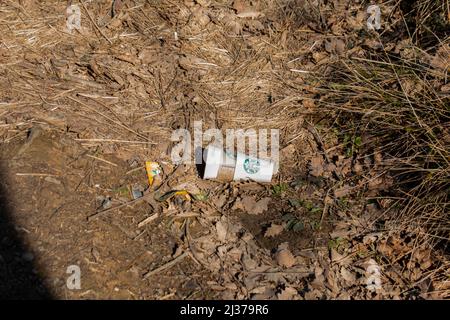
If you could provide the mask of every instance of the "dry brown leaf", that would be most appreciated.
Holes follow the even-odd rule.
[[[244,1],[240,0],[236,0],[234,1],[233,2],[233,8],[238,14],[247,10],[247,6],[246,6]]]
[[[302,102],[303,106],[308,109],[313,109],[317,106],[316,105],[313,99],[304,99]]]
[[[258,183],[249,181],[250,182],[241,183],[243,184],[238,185],[239,190],[244,193],[257,191],[261,191],[265,190],[265,187]]]
[[[330,233],[330,237],[334,239],[337,238],[349,238],[349,236],[355,231],[346,227],[344,228],[338,228],[332,232]]]
[[[227,236],[227,234],[228,228],[225,222],[223,221],[218,221],[215,226],[216,228],[217,236],[219,241],[224,242]]]
[[[210,6],[211,2],[210,0],[196,0],[196,3],[204,7],[206,7]]]
[[[324,205],[328,205],[329,206],[333,204],[333,198],[331,197],[327,194],[325,197],[324,201]]]
[[[252,297],[252,299],[257,300],[268,300],[273,299],[273,298],[275,294],[274,290],[271,288],[269,288],[266,286],[262,287],[260,287],[258,291]]]
[[[324,274],[325,274],[327,282],[326,285],[334,294],[336,294],[340,292],[338,284],[334,270],[332,269],[327,268],[327,269]]]
[[[284,229],[285,228],[281,225],[276,224],[272,223],[271,225],[266,231],[264,235],[266,237],[272,237],[276,236],[281,233]]]
[[[342,278],[350,284],[351,284],[355,283],[356,279],[356,275],[344,267],[341,267],[340,274]]]
[[[292,300],[298,293],[296,289],[292,287],[286,287],[285,289],[280,292],[282,293],[277,294],[278,299],[281,300]]]
[[[317,51],[313,53],[313,58],[315,63],[319,65],[324,64],[329,61],[328,55],[324,52],[320,51]]]
[[[374,153],[374,160],[375,166],[378,166],[382,164],[383,160],[383,158],[381,152],[379,150],[375,150]]]
[[[278,250],[275,255],[276,262],[281,266],[287,268],[291,267],[295,264],[296,260],[292,253],[290,251],[287,247],[287,243],[284,243],[279,246]]]
[[[334,194],[336,198],[340,198],[349,195],[352,191],[352,187],[348,186],[349,185],[345,185],[340,188],[335,190],[334,193]]]
[[[240,34],[242,30],[242,25],[235,19],[237,18],[235,14],[227,14],[229,15],[225,15],[223,19],[224,19],[225,24],[229,30],[235,34]]]
[[[359,163],[355,163],[353,167],[353,170],[355,174],[360,175],[363,171],[363,166]]]
[[[445,93],[446,93],[450,92],[450,82],[449,84],[443,85],[440,90]]]
[[[238,14],[237,13],[237,17],[242,18],[253,18],[251,19],[257,18],[263,16],[263,13],[260,12],[255,10],[248,10],[243,12],[242,12]]]
[[[351,172],[352,166],[352,159],[343,159],[340,164],[339,169],[338,171],[341,175],[346,176]]]
[[[382,177],[380,177],[373,179],[369,180],[368,185],[369,190],[375,190],[382,189],[384,187],[383,184],[384,181]]]
[[[254,259],[248,254],[244,254],[241,259],[243,266],[244,264],[245,269],[249,270],[253,270],[258,266],[258,262]]]
[[[423,260],[429,259],[431,255],[431,250],[429,249],[419,249],[421,248],[417,249],[413,252],[412,256],[415,260],[419,262]]]
[[[363,10],[359,10],[354,18],[352,15],[348,15],[346,18],[347,25],[352,29],[355,30],[359,30],[363,28],[364,28],[365,23],[366,19],[366,12]]]
[[[325,42],[325,49],[327,52],[339,55],[342,55],[345,51],[346,46],[344,41],[341,39],[333,38],[330,40]]]
[[[324,162],[322,156],[316,156],[312,158],[311,161],[310,165],[311,175],[317,177],[322,175],[324,171]]]
[[[351,256],[352,255],[340,254],[334,249],[331,249],[331,259],[333,263],[336,263],[340,265],[348,265],[352,261]]]
[[[202,27],[206,26],[210,21],[210,19],[209,17],[203,8],[199,7],[198,7],[193,10],[193,14],[192,16],[195,22]]]
[[[447,45],[442,45],[438,50],[435,56],[432,57],[430,62],[431,66],[435,68],[443,71],[447,73],[450,68],[450,47],[447,43]]]
[[[250,196],[244,196],[241,201],[244,211],[249,214],[255,215],[263,213],[265,211],[267,211],[269,202],[270,202],[271,198],[267,197],[257,201],[252,197]]]
[[[195,182],[183,182],[185,183],[178,184],[172,188],[174,189],[172,190],[185,190],[189,193],[194,195],[199,194],[202,192],[202,191]]]
[[[308,300],[317,300],[321,298],[322,298],[323,294],[318,290],[316,288],[305,293],[305,299]]]
[[[376,242],[377,240],[381,238],[382,234],[383,233],[372,233],[365,235],[363,238],[363,244],[368,245],[369,245]]]
[[[292,159],[295,153],[295,145],[291,144],[281,149],[280,154],[280,159],[284,162],[288,161]],[[303,101],[305,101],[304,99]]]
[[[214,199],[214,204],[215,204],[217,208],[222,208],[225,204],[227,199],[227,195],[225,194],[221,194],[221,195]]]
[[[383,46],[381,42],[374,39],[366,39],[364,42],[365,45],[370,48],[375,50],[379,50],[383,48]]]
[[[315,279],[308,285],[313,289],[321,290],[322,291],[325,287],[324,281],[325,281],[324,273],[324,269],[319,266],[316,266],[314,272]]]
[[[331,260],[334,264],[335,263],[340,261],[343,260],[344,256],[338,253],[335,249],[332,249],[330,250]]]

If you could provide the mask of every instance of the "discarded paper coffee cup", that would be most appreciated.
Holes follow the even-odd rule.
[[[274,163],[272,160],[256,158],[239,152],[235,157],[224,149],[211,145],[205,149],[205,166],[204,179],[215,179],[223,181],[251,180],[259,182],[271,182],[274,170]]]

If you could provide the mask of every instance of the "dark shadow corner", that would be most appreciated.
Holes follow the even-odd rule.
[[[50,291],[45,285],[42,279],[38,276],[32,261],[26,254],[31,251],[24,246],[17,231],[13,222],[12,213],[13,208],[9,200],[8,193],[8,181],[0,158],[0,299],[4,300],[53,299]]]

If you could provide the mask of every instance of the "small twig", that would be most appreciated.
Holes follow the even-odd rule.
[[[312,72],[304,70],[296,69],[290,69],[291,72],[302,73],[310,73]]]
[[[113,2],[111,8],[111,17],[114,18],[120,11],[122,7],[122,1],[120,0],[113,0]]]
[[[118,165],[114,163],[98,157],[91,155],[86,155],[86,156],[99,161],[109,164],[113,166],[117,167]]]
[[[85,11],[86,11],[89,18],[92,23],[102,36],[111,44],[112,44],[112,42],[103,32],[98,26],[95,22],[90,13],[86,7],[84,3],[84,1],[80,0],[80,2],[82,5]]]
[[[159,298],[159,300],[166,300],[174,296],[175,296],[175,294],[177,293],[174,292],[170,293],[166,295],[162,296],[164,297]]]
[[[104,99],[117,100],[120,98],[113,96],[104,96],[96,94],[89,94],[81,93],[77,93],[78,96],[80,96],[93,99]]]
[[[302,270],[302,271],[291,270],[289,271],[256,271],[251,270],[247,271],[243,271],[245,272],[253,274],[270,274],[274,275],[279,274],[305,274],[305,276],[308,275],[314,274],[313,272],[307,271]]]
[[[137,171],[141,170],[145,170],[145,166],[141,166],[130,170],[125,173],[127,175],[128,175]]]
[[[325,216],[328,212],[329,206],[328,201],[327,201],[330,190],[331,189],[329,189],[326,194],[324,200],[324,206],[320,220],[319,226],[322,227],[323,220]]]
[[[159,214],[157,213],[155,213],[150,216],[146,218],[138,224],[138,228],[140,228],[148,224],[153,221],[159,217]]]
[[[86,142],[102,142],[121,143],[126,143],[145,144],[157,144],[153,142],[143,141],[136,141],[128,140],[110,139],[105,139],[97,138],[95,139],[74,139],[75,141]]]
[[[185,225],[185,230],[186,240],[188,244],[190,256],[198,265],[203,265],[198,257],[196,250],[194,248],[191,240],[192,240],[190,233],[189,224],[190,226],[190,221],[188,218]]]
[[[135,204],[147,198],[151,195],[153,195],[153,193],[149,193],[140,198],[132,200],[114,207],[93,213],[93,214],[87,217],[88,221],[93,220],[91,219],[97,218],[110,212],[124,207],[127,206]]]
[[[146,273],[143,278],[144,279],[146,279],[150,277],[155,274],[159,273],[173,266],[179,262],[187,256],[188,256],[188,251],[186,251],[180,255],[162,266],[155,269]]]
[[[28,176],[45,177],[58,177],[58,175],[43,173],[16,173],[17,176]]]

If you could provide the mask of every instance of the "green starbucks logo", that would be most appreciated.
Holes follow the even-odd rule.
[[[246,158],[243,165],[245,171],[249,174],[256,174],[260,169],[260,162],[258,159],[254,159]]]

